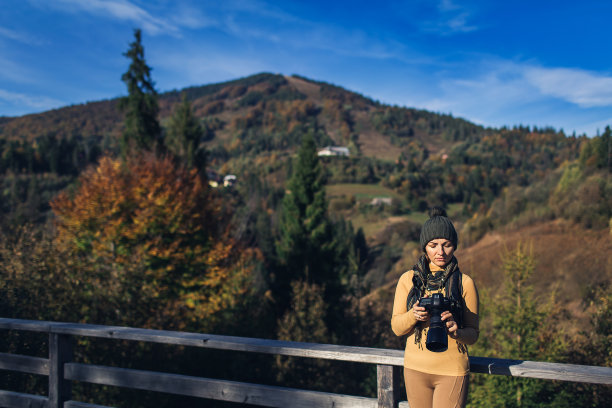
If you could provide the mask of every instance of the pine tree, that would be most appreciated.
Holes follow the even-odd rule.
[[[612,287],[605,285],[601,285],[585,295],[583,300],[588,308],[587,310],[590,315],[590,328],[572,339],[572,343],[567,353],[571,358],[571,362],[575,364],[592,365],[606,367],[612,367]],[[583,383],[571,383],[572,399],[574,406],[589,407],[599,407],[612,406],[612,388],[608,386]]]
[[[558,319],[551,319],[553,315],[562,316],[564,312],[552,299],[542,306],[538,306],[530,278],[535,269],[535,259],[532,252],[520,243],[514,250],[506,252],[502,258],[502,266],[505,279],[503,292],[492,301],[482,301],[485,316],[481,320],[481,338],[475,347],[473,354],[506,359],[545,361],[558,361],[562,359],[562,352],[565,345]],[[474,377],[475,386],[470,395],[471,406],[480,407],[517,407],[564,406],[566,395],[559,385],[550,381],[490,375]]]
[[[601,137],[599,148],[597,164],[599,168],[602,168],[612,172],[612,131],[610,126],[606,126],[605,130]]]
[[[327,306],[323,298],[323,291],[321,287],[315,284],[309,284],[303,281],[294,281],[291,285],[291,307],[278,322],[278,340],[323,343],[331,343],[331,336],[324,322]],[[328,385],[334,377],[330,378],[331,364],[327,360],[299,359],[292,357],[277,356],[276,362],[278,369],[277,379],[286,386],[294,386],[302,388],[316,388]]]
[[[192,107],[185,94],[183,94],[182,101],[176,109],[168,127],[168,132],[166,140],[166,144],[169,150],[174,153],[176,157],[181,159],[189,168],[196,166],[202,169],[205,165],[205,159],[204,152],[198,148],[204,134],[204,131],[199,122],[192,112]]]
[[[130,45],[129,50],[123,55],[131,61],[128,71],[122,75],[122,81],[127,85],[128,96],[121,99],[119,107],[125,112],[125,127],[121,140],[121,150],[123,157],[126,157],[131,149],[146,150],[153,150],[161,136],[161,128],[157,118],[159,110],[156,91],[151,76],[151,69],[145,61],[140,29],[135,29],[134,34],[134,40]]]
[[[333,226],[327,215],[327,202],[325,193],[322,167],[319,162],[313,137],[309,133],[304,139],[298,154],[297,163],[294,167],[294,172],[288,184],[289,190],[283,198],[280,228],[280,238],[277,244],[278,257],[281,265],[274,283],[281,312],[289,305],[290,285],[292,281],[301,280],[326,286],[326,301],[330,294],[338,288],[338,277],[335,270],[335,246]]]
[[[351,221],[347,221],[342,218],[334,222],[334,226],[335,240],[336,244],[335,249],[337,269],[341,283],[351,296],[358,298],[363,295],[363,279],[365,272],[365,265],[368,255],[368,249],[365,236],[361,227],[355,232]]]

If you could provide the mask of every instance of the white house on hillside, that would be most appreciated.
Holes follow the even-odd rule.
[[[224,187],[231,187],[236,183],[237,179],[238,178],[234,175],[230,174],[231,175],[227,175],[224,177],[224,181],[223,183]]]
[[[318,151],[318,156],[344,156],[348,157],[350,155],[348,147],[338,146],[328,146]]]
[[[371,200],[370,205],[374,206],[391,205],[392,205],[393,201],[394,200],[390,197],[376,197]]]

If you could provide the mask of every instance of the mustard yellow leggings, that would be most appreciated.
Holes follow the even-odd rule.
[[[469,379],[469,375],[461,376],[452,376],[429,374],[405,368],[404,369],[404,375],[408,402],[411,408],[464,408],[466,404],[468,391]]]

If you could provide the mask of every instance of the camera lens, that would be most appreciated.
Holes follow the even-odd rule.
[[[448,344],[447,333],[445,325],[441,318],[441,313],[448,307],[446,299],[440,293],[434,293],[431,298],[428,309],[431,315],[430,320],[430,326],[427,334],[426,345],[427,349],[433,352],[442,352],[448,350]]]
[[[426,345],[427,349],[433,352],[442,352],[448,350],[448,343],[447,334],[445,328],[441,327],[430,327],[427,334]]]

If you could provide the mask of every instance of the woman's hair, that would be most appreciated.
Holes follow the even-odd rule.
[[[444,238],[452,242],[455,249],[458,245],[458,236],[453,224],[447,216],[446,211],[440,207],[432,207],[429,211],[430,218],[423,224],[420,236],[420,242],[421,248],[425,251],[426,244],[434,239]]]

